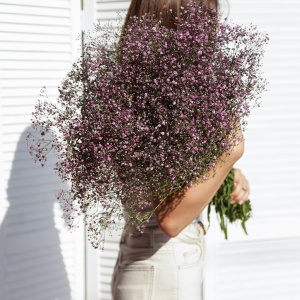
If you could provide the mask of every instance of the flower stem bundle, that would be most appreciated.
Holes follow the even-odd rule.
[[[207,215],[209,223],[210,221],[210,215],[212,204],[214,207],[218,217],[221,230],[223,231],[226,239],[228,239],[228,233],[227,229],[228,225],[228,221],[231,223],[238,221],[241,221],[241,225],[245,233],[248,234],[246,228],[245,223],[251,216],[251,212],[252,210],[249,198],[245,203],[239,204],[237,203],[231,204],[232,197],[231,194],[234,189],[234,169],[231,169],[221,186],[211,201],[208,206]]]

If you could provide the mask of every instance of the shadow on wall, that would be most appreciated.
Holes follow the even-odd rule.
[[[61,188],[61,184],[57,176],[54,172],[53,167],[55,162],[53,156],[46,162],[46,166],[42,168],[38,163],[35,164],[26,147],[26,131],[31,130],[28,126],[19,139],[12,166],[10,177],[8,183],[7,196],[10,205],[3,220],[0,230],[1,243],[3,246],[5,260],[4,264],[5,274],[5,291],[7,299],[38,300],[46,299],[61,300],[71,300],[71,294],[70,285],[61,251],[58,229],[55,227],[53,206],[56,199],[54,190]]]

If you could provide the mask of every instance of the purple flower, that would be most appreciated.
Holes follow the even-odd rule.
[[[150,199],[163,199],[172,192],[189,187],[198,180],[207,180],[206,173],[214,167],[219,157],[230,150],[239,137],[235,135],[236,124],[240,122],[245,129],[245,119],[264,91],[267,83],[262,76],[261,68],[264,51],[263,47],[268,41],[267,35],[257,31],[256,26],[246,27],[229,23],[222,23],[216,11],[206,9],[195,3],[181,10],[181,18],[177,19],[177,30],[169,30],[148,15],[143,15],[141,23],[134,17],[131,25],[125,28],[121,36],[121,25],[114,31],[113,25],[96,26],[96,35],[85,44],[83,56],[75,62],[59,87],[59,97],[56,105],[49,101],[45,89],[41,90],[43,99],[38,101],[32,117],[32,127],[41,133],[41,139],[28,134],[29,151],[35,160],[44,164],[48,153],[53,150],[57,156],[56,171],[63,181],[71,181],[70,191],[60,191],[57,196],[64,209],[65,219],[70,228],[76,229],[81,215],[87,228],[90,241],[95,248],[103,245],[106,229],[119,228],[123,212],[122,206],[130,207],[132,223],[142,231],[149,216],[137,215],[138,210],[151,204]],[[116,39],[113,44],[110,39],[113,31]],[[47,133],[51,133],[53,138],[46,140]],[[230,134],[233,141],[227,140]]]

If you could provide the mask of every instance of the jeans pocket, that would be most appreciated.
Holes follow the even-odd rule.
[[[202,249],[200,243],[196,244],[187,244],[179,243],[174,246],[174,254],[177,267],[178,295],[178,299],[185,300],[197,299],[201,299],[202,280],[203,276],[202,272],[203,266],[203,262]]]
[[[154,273],[154,266],[150,265],[133,263],[131,264],[122,264],[118,265],[115,276],[114,284],[113,289],[113,300],[151,300],[152,298],[153,287]]]
[[[196,260],[185,265],[181,265],[178,270],[178,298],[182,300],[202,299],[202,293],[203,271],[203,265],[202,260]]]
[[[179,269],[182,269],[192,267],[197,265],[200,263],[202,256],[202,248],[199,246],[201,245],[196,245],[191,249],[185,250],[182,254],[181,264],[178,265]]]
[[[181,268],[186,266],[187,267],[192,266],[198,263],[200,263],[199,262],[201,258],[201,251],[202,251],[200,247],[196,247],[196,248],[190,250],[183,253],[184,263],[185,264],[181,266]]]
[[[174,249],[174,256],[176,263],[178,269],[182,269],[192,267],[198,265],[203,259],[202,254],[202,250],[203,252],[201,245],[199,244],[201,243],[189,245],[191,244],[185,244],[179,243],[173,245]]]

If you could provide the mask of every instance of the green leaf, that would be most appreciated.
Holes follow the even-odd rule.
[[[227,232],[227,227],[225,217],[230,223],[235,222],[238,220],[241,220],[242,227],[245,233],[247,234],[245,223],[250,217],[251,207],[249,200],[241,205],[237,204],[231,204],[231,194],[234,189],[234,169],[231,169],[224,181],[208,206],[208,219],[210,223],[210,218],[211,206],[214,205],[217,216],[220,223],[221,230],[225,233],[225,238],[226,240],[228,235]]]

